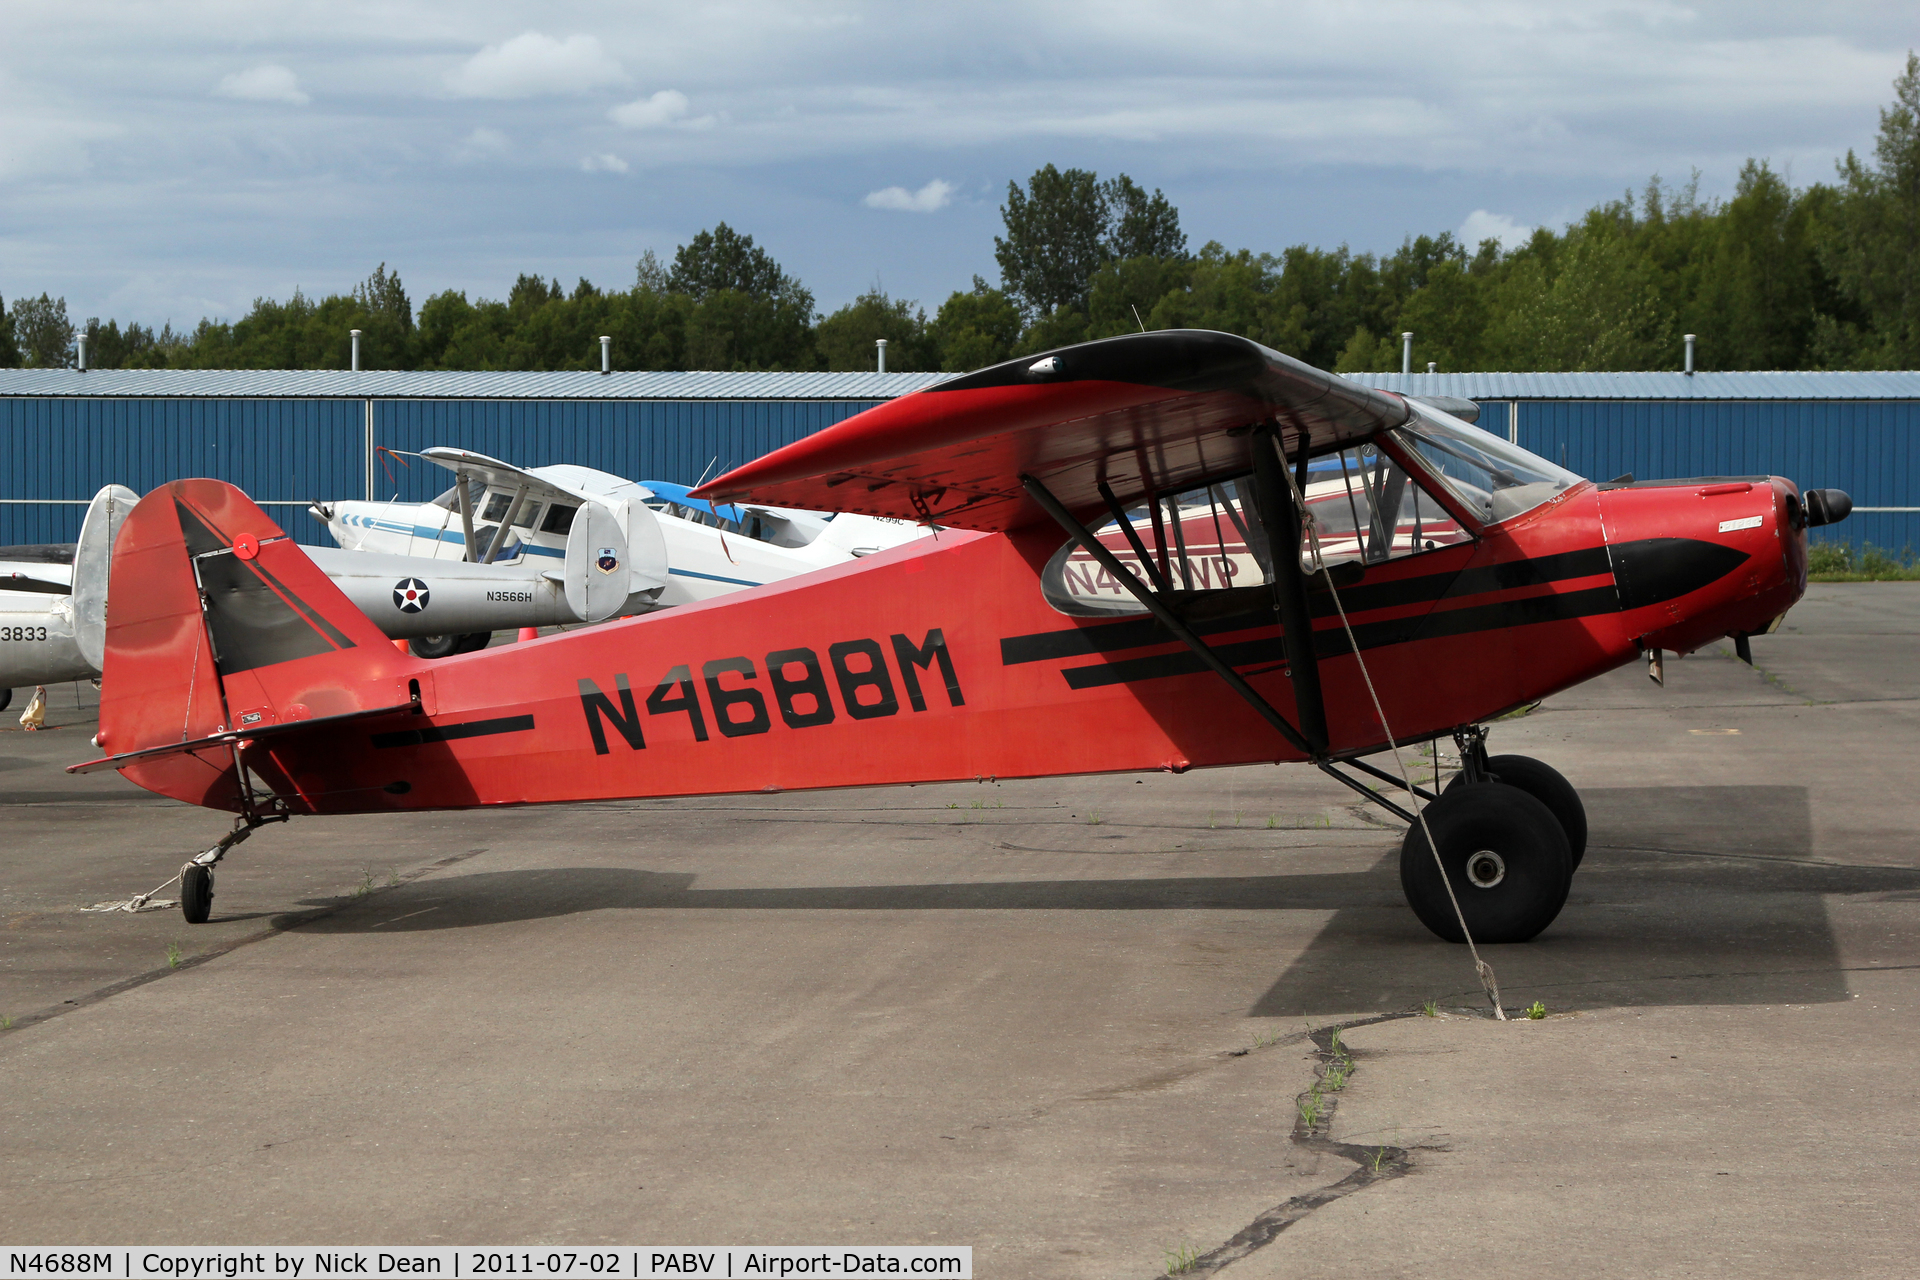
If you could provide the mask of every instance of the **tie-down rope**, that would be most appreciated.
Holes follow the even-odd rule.
[[[1324,561],[1319,536],[1317,518],[1309,509],[1283,452],[1279,469],[1285,477],[1309,540],[1315,572],[1323,573],[1347,638],[1379,720],[1416,816],[1434,859],[1481,982],[1492,1004],[1495,1017],[1502,1022],[1506,1020],[1494,971],[1478,952],[1439,850],[1425,819],[1425,805],[1414,788],[1367,667],[1367,663],[1355,638],[1331,571]],[[1313,644],[1310,636],[1303,641],[1306,646]],[[1296,547],[1287,554],[1298,554]]]

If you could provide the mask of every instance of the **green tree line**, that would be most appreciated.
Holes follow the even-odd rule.
[[[501,370],[598,369],[600,335],[610,335],[615,369],[871,370],[878,338],[888,339],[888,369],[962,371],[1051,347],[1145,329],[1188,327],[1235,331],[1318,366],[1348,373],[1399,368],[1401,332],[1414,332],[1416,369],[1431,361],[1442,371],[1678,369],[1684,333],[1697,333],[1700,369],[1856,369],[1920,367],[1920,59],[1910,53],[1868,158],[1847,153],[1831,182],[1795,188],[1764,160],[1748,160],[1729,199],[1700,199],[1697,179],[1675,188],[1654,177],[1643,190],[1597,206],[1564,230],[1537,229],[1523,245],[1461,244],[1450,234],[1412,236],[1389,255],[1296,245],[1276,255],[1209,242],[1191,253],[1175,206],[1129,179],[1048,165],[1008,188],[995,253],[1001,280],[954,291],[933,313],[876,287],[828,315],[815,312],[813,295],[749,237],[722,223],[680,246],[669,265],[647,252],[625,289],[520,275],[503,301],[439,292],[417,308],[385,263],[346,295],[258,300],[242,320],[202,320],[191,331],[68,318],[64,298],[0,299],[0,365],[71,366],[83,332],[91,368],[347,368],[349,329],[361,329],[363,368]]]

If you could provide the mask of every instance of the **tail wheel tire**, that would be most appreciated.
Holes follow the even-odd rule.
[[[1588,824],[1583,804],[1576,790],[1557,770],[1539,760],[1519,755],[1498,755],[1487,759],[1487,770],[1492,779],[1520,789],[1545,804],[1559,822],[1566,834],[1572,866],[1578,869],[1588,842]],[[1457,774],[1443,790],[1450,793],[1465,783],[1465,774]]]
[[[458,637],[455,652],[464,654],[484,650],[490,644],[493,633],[489,632],[471,633]]]
[[[4,711],[10,704],[12,700],[13,690],[10,688],[0,690],[0,711]]]
[[[203,924],[209,919],[213,894],[212,868],[204,866],[189,866],[183,872],[181,878],[181,907],[187,924]]]
[[[451,656],[458,651],[457,646],[463,637],[456,635],[435,635],[437,636],[416,637],[408,641],[409,650],[416,658],[427,659],[438,659]]]
[[[1476,943],[1520,943],[1534,938],[1554,920],[1567,899],[1572,873],[1566,833],[1550,809],[1527,791],[1502,781],[1451,789],[1424,808],[1425,823],[1414,822],[1403,841],[1400,868],[1403,891],[1416,916],[1438,937],[1456,943],[1464,941],[1447,887],[1449,882]],[[1429,828],[1447,874],[1444,882],[1425,834]]]

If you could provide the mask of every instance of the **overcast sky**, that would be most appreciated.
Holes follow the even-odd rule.
[[[416,305],[443,288],[502,298],[521,270],[624,289],[644,249],[666,257],[695,232],[723,219],[761,242],[831,310],[874,283],[933,307],[976,273],[997,280],[991,245],[1007,183],[1046,162],[1120,173],[1167,192],[1192,240],[1274,251],[1298,242],[1390,251],[1409,233],[1464,230],[1470,239],[1560,223],[1656,173],[1723,195],[1747,156],[1768,157],[1799,184],[1830,179],[1837,155],[1871,148],[1880,108],[1920,31],[1913,2],[1816,4],[1394,0],[1336,3],[967,3],[936,7],[846,3],[485,3],[170,0],[146,5],[0,0],[0,296],[64,294],[71,314],[177,324],[243,315],[255,296],[343,291],[383,261],[400,273]]]

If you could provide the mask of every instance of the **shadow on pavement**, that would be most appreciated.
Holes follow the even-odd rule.
[[[1812,826],[1806,788],[1788,786],[1594,788],[1583,793],[1591,825],[1590,845],[1564,912],[1532,943],[1482,948],[1498,974],[1506,1004],[1541,999],[1555,1009],[1643,1004],[1810,1003],[1847,999],[1848,992],[1825,902],[1826,895],[1882,894],[1898,898],[1920,893],[1920,870],[1836,864],[1812,860]],[[1250,1016],[1303,1016],[1415,1005],[1429,998],[1457,1004],[1483,1004],[1464,950],[1438,946],[1377,906],[1346,906],[1250,1009]]]

